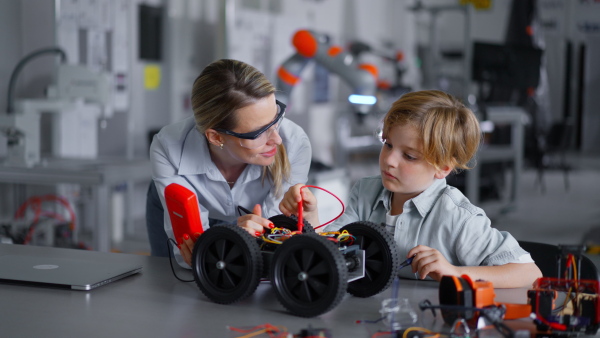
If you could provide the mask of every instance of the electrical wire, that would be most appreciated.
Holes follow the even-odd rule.
[[[289,238],[293,235],[293,233],[290,229],[277,227],[272,229],[270,234],[266,234],[262,236],[262,240],[267,243],[276,244],[282,244],[284,240],[285,240]]]
[[[310,188],[314,188],[319,189],[326,192],[337,199],[340,203],[342,207],[342,210],[339,215],[327,222],[317,227],[314,227],[315,230],[325,226],[333,222],[343,215],[343,214],[345,210],[345,206],[342,200],[337,196],[331,192],[323,188],[317,186],[311,185],[306,185],[300,188],[300,190],[301,190],[308,187]],[[299,202],[299,208],[298,215],[299,223],[300,225],[303,221],[302,216],[302,202],[303,201]]]
[[[550,323],[547,319],[540,315],[539,307],[540,301],[540,293],[536,291],[536,300],[535,304],[536,304],[534,312],[537,321],[539,321],[544,324],[553,329],[556,329],[560,331],[565,331],[567,328],[567,326],[563,324],[551,322]]]
[[[182,282],[192,282],[195,280],[193,279],[189,280],[185,280],[179,277],[176,273],[172,262],[173,258],[171,253],[172,249],[170,245],[168,244],[172,244],[176,246],[177,246],[177,244],[173,239],[169,238],[167,240],[167,244],[169,256],[169,261],[172,272],[176,279],[177,279]]]
[[[360,324],[364,323],[369,324],[375,324],[380,322],[385,319],[385,316],[383,316],[375,320],[356,320],[355,324]]]
[[[42,208],[42,204],[45,202],[57,202],[65,207],[70,216],[71,230],[74,230],[75,227],[76,217],[75,213],[70,203],[67,199],[63,197],[58,195],[48,194],[49,195],[37,196],[33,196],[28,199],[19,207],[15,213],[14,218],[17,219],[24,218],[28,207],[31,207],[32,211],[34,211],[34,218],[33,222],[37,222],[41,216],[45,216],[57,219],[61,221],[66,221],[61,216],[53,212],[44,211]]]
[[[288,331],[286,327],[282,326],[277,326],[268,323],[260,325],[254,327],[245,329],[243,328],[239,328],[228,326],[226,327],[231,331],[242,333],[246,333],[245,335],[239,336],[235,338],[248,338],[256,336],[264,333],[268,334],[269,337],[274,338],[287,337]]]
[[[341,232],[338,231],[322,232],[318,234],[336,243],[342,243],[345,245],[349,246],[353,244],[354,244],[355,238],[355,237],[350,234],[346,229]]]
[[[571,255],[571,260],[573,268],[573,279],[577,281],[579,278],[578,269],[577,271],[577,266],[574,255]]]
[[[68,223],[70,231],[74,231],[76,227],[76,214],[70,202],[64,197],[58,195],[48,194],[49,195],[37,196],[33,196],[29,198],[23,203],[18,208],[14,215],[14,219],[20,219],[25,218],[28,209],[32,210],[34,214],[33,220],[32,220],[28,230],[23,241],[23,244],[29,244],[36,229],[36,227],[42,217],[47,218],[54,219],[62,223]],[[63,206],[69,215],[69,222],[61,214],[51,211],[43,210],[43,204],[48,202],[53,202]],[[85,244],[80,246],[85,247]]]
[[[572,300],[572,303],[574,315],[579,316],[580,313],[578,304],[579,302],[579,294],[580,290],[579,285],[579,275],[578,266],[576,262],[575,257],[573,254],[571,257],[573,268],[573,278],[575,282],[574,288],[575,290],[575,295]]]

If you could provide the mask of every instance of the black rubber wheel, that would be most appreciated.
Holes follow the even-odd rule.
[[[277,227],[286,228],[293,231],[297,231],[298,218],[294,215],[288,217],[282,214],[274,216],[268,219]],[[303,222],[303,229],[302,233],[315,233],[314,229],[310,223],[304,219]]]
[[[358,244],[362,250],[365,250],[365,276],[348,284],[348,292],[354,296],[361,297],[369,297],[383,291],[389,287],[398,273],[398,268],[400,263],[400,259],[395,242],[391,234],[382,226],[369,222],[355,222],[342,227],[340,231],[347,230],[351,235],[355,237],[355,244]]]
[[[287,240],[276,250],[270,269],[270,280],[276,291],[276,295],[280,303],[288,310],[295,315],[303,317],[313,317],[324,313],[335,307],[342,299],[346,292],[347,284],[347,270],[344,259],[338,248],[325,238],[315,234],[307,234],[305,235],[297,235]]]
[[[194,247],[192,258],[192,267],[195,281],[204,295],[216,303],[225,304],[234,303],[247,297],[255,291],[260,281],[263,267],[261,253],[258,244],[254,238],[242,228],[234,225],[222,225],[212,227],[203,233],[198,239]]]

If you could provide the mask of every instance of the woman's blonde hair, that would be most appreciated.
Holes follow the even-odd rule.
[[[392,127],[399,125],[411,125],[417,128],[422,138],[422,152],[425,160],[439,170],[444,166],[450,166],[453,170],[464,169],[470,169],[469,162],[475,154],[481,141],[481,133],[478,120],[472,111],[452,95],[436,90],[425,90],[407,93],[393,103],[390,109],[384,118],[383,125],[383,136],[387,135]]]
[[[204,134],[207,129],[218,129],[235,130],[239,116],[235,113],[241,109],[275,93],[276,89],[265,76],[265,75],[252,66],[240,61],[229,59],[222,59],[209,64],[194,81],[191,96],[191,101],[197,130]],[[290,179],[290,164],[283,143],[278,146],[278,150],[273,163],[263,169],[263,184],[266,176],[273,182],[275,195],[281,195],[282,181]]]

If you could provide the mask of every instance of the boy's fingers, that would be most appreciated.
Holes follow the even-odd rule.
[[[286,201],[282,203],[284,208],[289,212],[293,212],[294,210],[294,208],[293,208],[291,203],[289,203]]]
[[[291,215],[295,210],[295,208],[287,201],[282,201],[280,204],[280,211],[287,216]]]
[[[301,184],[295,184],[291,189],[293,198],[296,203],[301,202],[303,197],[302,194],[302,187],[305,185]]]
[[[303,201],[304,197],[304,192],[300,187],[298,193],[294,194],[296,203]]]

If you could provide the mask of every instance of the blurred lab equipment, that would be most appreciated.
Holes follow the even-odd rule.
[[[310,30],[299,30],[292,36],[292,43],[297,52],[282,63],[277,72],[276,87],[282,92],[277,96],[280,100],[289,104],[292,89],[300,82],[301,73],[312,60],[333,74],[337,75],[350,87],[351,93],[348,97],[349,107],[343,106],[336,110],[335,131],[335,161],[338,166],[344,167],[351,153],[378,150],[381,145],[373,132],[377,128],[381,118],[378,114],[377,82],[378,70],[375,65],[367,63],[358,63],[352,55],[339,46],[331,44],[327,35]]]
[[[107,74],[93,71],[83,66],[66,64],[66,54],[62,49],[54,47],[34,51],[23,58],[17,65],[11,75],[8,91],[6,114],[0,114],[0,133],[5,134],[0,140],[6,143],[0,149],[7,148],[1,159],[6,164],[31,167],[41,162],[43,152],[48,151],[52,157],[65,158],[83,158],[92,159],[97,157],[98,147],[97,127],[98,121],[112,116],[110,80]],[[61,61],[56,70],[56,82],[48,87],[45,98],[14,100],[14,88],[20,72],[29,61],[40,56],[53,53],[61,55]],[[45,124],[50,122],[50,128]]]
[[[403,76],[407,69],[405,61],[405,54],[400,50],[393,50],[389,49],[383,50],[377,49],[363,41],[355,40],[348,43],[348,50],[354,59],[359,59],[362,55],[369,54],[375,55],[393,67],[393,80],[391,81],[378,78],[377,87],[379,91],[386,92],[394,99],[395,99],[412,90],[412,88],[403,84]]]
[[[282,101],[286,103],[294,86],[299,83],[301,71],[313,60],[331,72],[341,77],[351,87],[353,92],[348,98],[356,113],[363,114],[368,114],[373,105],[377,102],[376,93],[377,67],[371,64],[354,64],[352,55],[339,46],[330,45],[326,36],[310,30],[299,30],[293,35],[292,42],[297,52],[284,61],[278,70],[276,87],[281,90],[283,95],[279,96]]]

